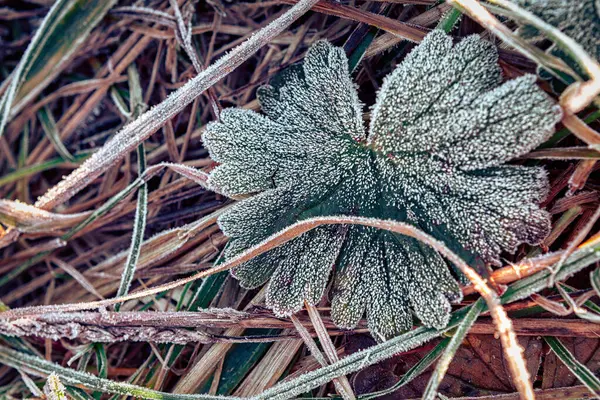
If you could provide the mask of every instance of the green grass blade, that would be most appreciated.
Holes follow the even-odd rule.
[[[69,397],[74,400],[92,400],[94,399],[90,396],[83,390],[79,388],[71,386],[67,386],[66,389]]]
[[[452,31],[456,25],[460,20],[462,13],[458,9],[454,8],[446,13],[441,19],[435,29],[441,29],[448,33]]]
[[[422,398],[425,400],[433,400],[436,398],[438,389],[458,348],[459,348],[474,322],[475,322],[485,306],[485,303],[481,297],[472,306],[454,333],[452,338],[439,361],[429,381],[424,394]]]
[[[106,352],[104,345],[98,343],[94,343],[94,350],[96,358],[97,368],[98,372],[98,376],[105,379],[108,375],[108,362]]]
[[[219,383],[217,393],[223,395],[231,393],[242,381],[245,377],[271,346],[271,343],[244,343],[234,345],[225,358]],[[276,335],[281,331],[276,329],[252,329],[246,332],[250,335]],[[207,383],[207,390],[210,386],[210,383]]]
[[[108,361],[105,346],[101,343],[94,343],[93,346],[95,354],[98,374],[97,375],[101,378],[106,379],[108,375]],[[102,396],[102,391],[94,391],[93,396],[96,400],[100,400]]]
[[[590,273],[590,282],[592,286],[592,287],[598,296],[600,296],[600,269],[598,268],[596,269]]]
[[[543,337],[552,350],[565,365],[597,398],[600,398],[600,381],[585,365],[581,364],[557,338],[553,337]]]
[[[74,157],[63,144],[58,130],[54,119],[48,107],[43,107],[45,108],[40,109],[37,114],[44,132],[45,132],[46,136],[50,141],[53,145],[58,154],[64,159],[71,162],[76,162]]]
[[[67,66],[72,57],[88,37],[90,32],[101,20],[111,7],[115,4],[117,0],[58,0],[54,4],[35,33],[28,47],[11,77],[11,82],[0,102],[0,137],[6,124],[13,115],[18,112],[33,98],[37,95]]]
[[[142,245],[146,224],[148,196],[148,191],[147,184],[143,184],[138,191],[137,206],[134,221],[134,227],[132,235],[132,239],[129,253],[127,258],[117,294],[118,298],[128,293],[133,280]],[[146,170],[145,152],[143,142],[138,148],[138,167],[141,175]],[[118,311],[120,305],[117,304],[114,309]]]
[[[12,183],[26,177],[58,167],[62,164],[69,163],[71,162],[59,157],[41,163],[28,166],[24,166],[24,167],[0,177],[0,186]],[[74,159],[73,163],[79,164],[89,157],[92,154],[88,152],[74,155]]]
[[[139,258],[145,230],[147,217],[148,189],[147,184],[145,183],[140,186],[138,193],[137,204],[130,250],[125,265],[116,297],[120,297],[128,293],[135,274],[136,266]],[[131,65],[128,69],[130,94],[129,92],[130,102],[128,116],[133,119],[137,118],[145,109],[139,75],[135,65]],[[146,172],[146,156],[143,142],[138,145],[137,153],[138,159],[138,173],[140,177]],[[118,311],[121,305],[117,304],[114,309]]]
[[[48,375],[55,373],[59,376],[62,382],[71,385],[81,385],[93,390],[100,391],[106,393],[112,393],[147,399],[174,400],[219,400],[226,399],[231,400],[236,398],[230,397],[203,395],[180,395],[161,392],[126,383],[117,382],[110,380],[97,377],[91,374],[63,367],[39,357],[24,354],[6,347],[0,345],[0,363],[17,369],[21,369],[29,371],[35,371],[37,374]]]

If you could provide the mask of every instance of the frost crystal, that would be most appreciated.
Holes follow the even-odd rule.
[[[368,135],[363,126],[362,111],[343,50],[321,40],[311,47],[302,66],[293,66],[257,93],[265,115],[242,109],[228,109],[221,114],[221,121],[209,124],[203,139],[213,159],[221,164],[211,174],[210,185],[231,196],[251,195],[219,218],[220,227],[231,239],[226,256],[231,257],[297,221],[316,216],[349,215],[406,221],[440,239],[469,262],[497,263],[500,250],[514,251],[518,243],[538,243],[549,233],[549,215],[536,205],[545,197],[548,182],[542,168],[501,165],[506,161],[526,153],[551,136],[561,111],[536,85],[531,75],[502,84],[494,46],[474,35],[453,46],[451,38],[440,31],[433,31],[385,81],[374,106]],[[449,322],[450,302],[460,300],[462,294],[445,261],[436,252],[414,239],[369,227],[335,225],[319,227],[234,269],[233,273],[245,288],[254,288],[268,281],[267,304],[283,317],[301,309],[304,301],[314,304],[321,300],[333,268],[332,316],[338,327],[353,328],[365,312],[371,332],[381,340],[411,328],[414,314],[427,326],[443,327]]]
[[[600,59],[600,0],[514,0],[512,1],[535,14],[546,22],[556,27],[576,41],[595,59]],[[532,27],[526,27],[522,30],[523,36],[536,37],[539,33]],[[552,52],[562,57],[560,50],[553,47]]]

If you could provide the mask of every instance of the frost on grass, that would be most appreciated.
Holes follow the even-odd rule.
[[[43,389],[45,395],[48,400],[69,400],[66,394],[66,390],[64,386],[61,382],[58,375],[54,372],[48,376],[47,381]]]
[[[590,55],[596,59],[600,59],[600,0],[512,0],[517,4],[535,14],[546,22],[558,28],[581,45]],[[522,36],[533,38],[540,36],[539,32],[534,27],[526,26],[521,29]],[[553,46],[550,52],[564,59],[564,55],[560,48]]]
[[[231,257],[297,221],[316,216],[347,215],[406,221],[442,240],[469,263],[499,263],[499,251],[514,251],[519,243],[537,244],[549,233],[549,215],[538,207],[547,190],[546,174],[542,168],[502,165],[507,161],[528,152],[550,136],[561,111],[536,85],[531,75],[503,83],[494,46],[474,35],[455,45],[442,31],[433,31],[385,81],[372,112],[368,134],[363,126],[362,111],[343,50],[321,40],[310,48],[302,66],[293,66],[257,93],[265,115],[248,110],[228,109],[221,114],[221,121],[209,124],[203,139],[214,160],[221,163],[210,176],[210,185],[229,196],[250,196],[219,217],[220,227],[231,239],[226,256]],[[461,299],[461,292],[445,261],[434,251],[413,239],[367,226],[321,226],[234,269],[233,273],[245,287],[252,288],[268,282],[267,304],[283,317],[301,309],[304,301],[314,304],[320,301],[332,274],[332,316],[338,327],[353,328],[365,313],[371,331],[380,340],[410,329],[414,314],[427,326],[442,328],[448,323],[451,302]]]

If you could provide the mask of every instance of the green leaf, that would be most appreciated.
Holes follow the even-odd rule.
[[[84,42],[93,28],[98,24],[111,7],[115,4],[117,0],[58,0],[54,4],[35,33],[33,38],[17,67],[11,75],[11,82],[4,95],[0,100],[0,137],[2,134],[6,123],[30,101],[42,91],[66,66],[70,62],[71,58]]]
[[[560,341],[560,340],[554,337],[543,337],[546,342],[558,357],[567,367],[596,397],[600,397],[600,380],[584,365],[579,362]]]
[[[220,228],[232,239],[225,255],[230,258],[296,222],[310,217],[346,215],[393,220],[410,223],[439,239],[471,265],[498,264],[500,251],[515,251],[520,243],[538,244],[550,230],[549,214],[537,206],[547,195],[546,171],[537,167],[505,166],[504,162],[524,154],[550,137],[560,117],[560,108],[536,85],[534,76],[525,76],[503,84],[494,46],[474,34],[453,47],[451,38],[438,29],[427,36],[385,80],[371,114],[368,133],[362,119],[363,108],[348,71],[348,61],[343,50],[321,40],[308,51],[303,65],[292,66],[257,93],[265,116],[249,110],[225,109],[219,122],[208,124],[203,140],[213,159],[221,164],[211,173],[210,184],[220,192],[233,197],[249,196],[219,218]],[[322,297],[333,269],[332,318],[339,327],[353,328],[365,313],[373,335],[381,341],[411,328],[414,314],[428,327],[443,328],[449,322],[451,303],[461,299],[461,293],[445,262],[436,252],[410,238],[362,226],[322,226],[235,268],[233,274],[245,288],[254,288],[270,281],[265,302],[280,316],[287,316],[301,309],[305,301],[315,305]]]

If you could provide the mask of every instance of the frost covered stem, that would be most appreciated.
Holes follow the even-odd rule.
[[[192,43],[191,29],[191,25],[186,25],[182,14],[179,5],[176,0],[170,0],[170,4],[177,21],[177,28],[175,32],[179,31],[179,35],[176,35],[185,51],[192,62],[194,68],[198,74],[201,74],[204,69],[196,52]],[[212,108],[213,116],[218,119],[221,111],[215,90],[212,86],[208,90],[208,98]]]
[[[197,97],[229,74],[260,49],[281,33],[291,24],[314,6],[320,0],[300,0],[296,5],[217,61],[169,96],[162,102],[143,114],[137,119],[125,127],[77,169],[37,200],[36,206],[45,209],[51,209],[69,199],[99,176],[118,160],[131,151],[140,143],[161,127],[170,119],[180,112]]]

